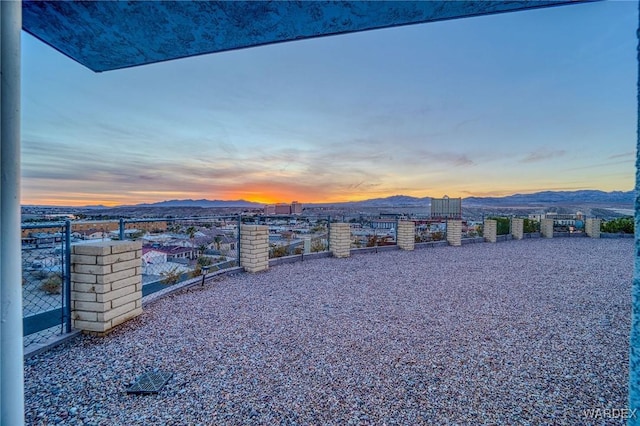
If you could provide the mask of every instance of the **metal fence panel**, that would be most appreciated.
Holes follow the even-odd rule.
[[[70,223],[61,223],[33,225],[28,224],[22,225],[22,262],[23,324],[24,344],[38,343],[46,340],[57,334],[63,334],[71,331],[70,303]]]

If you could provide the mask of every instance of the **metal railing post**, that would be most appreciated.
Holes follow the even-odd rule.
[[[68,219],[65,223],[65,229],[64,258],[63,272],[64,276],[63,281],[64,284],[63,291],[64,296],[63,311],[65,327],[65,333],[71,333],[71,223]]]
[[[240,256],[241,258],[241,246],[240,248],[241,240],[241,223],[242,223],[241,219],[241,215],[238,215],[237,224],[237,266],[240,267],[241,265],[241,261]]]
[[[327,251],[329,251],[331,250],[330,246],[331,236],[331,218],[330,214],[327,218]]]
[[[125,223],[124,218],[120,218],[119,223],[119,235],[120,241],[124,241],[125,237]]]

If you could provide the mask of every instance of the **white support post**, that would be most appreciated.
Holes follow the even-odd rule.
[[[21,45],[20,41],[22,21],[21,1],[3,1],[0,4],[0,90],[1,95],[0,110],[0,228],[2,235],[0,244],[0,424],[22,426],[24,421],[23,339],[22,312],[20,209],[20,93]]]

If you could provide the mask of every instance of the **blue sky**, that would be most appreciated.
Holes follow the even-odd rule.
[[[298,41],[179,60],[96,74],[23,32],[22,200],[24,204],[86,205],[91,204],[121,205],[180,198],[243,199],[262,202],[316,202],[357,200],[399,194],[418,196],[495,196],[549,190],[630,190],[634,186],[637,107],[636,29],[639,21],[637,1],[591,3],[478,17]]]

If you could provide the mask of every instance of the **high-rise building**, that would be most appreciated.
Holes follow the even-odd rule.
[[[302,204],[297,202],[298,201],[294,201],[290,204],[282,203],[278,203],[274,205],[266,205],[264,208],[264,215],[298,215],[302,213],[303,208]]]
[[[291,214],[291,205],[283,203],[279,203],[275,205],[275,214],[278,214],[287,215]]]
[[[441,199],[431,198],[431,218],[446,219],[461,219],[462,215],[461,208],[461,198],[450,198],[446,195]]]
[[[303,209],[302,204],[298,203],[298,201],[292,201],[291,206],[291,214],[298,215],[296,214],[301,214]]]

